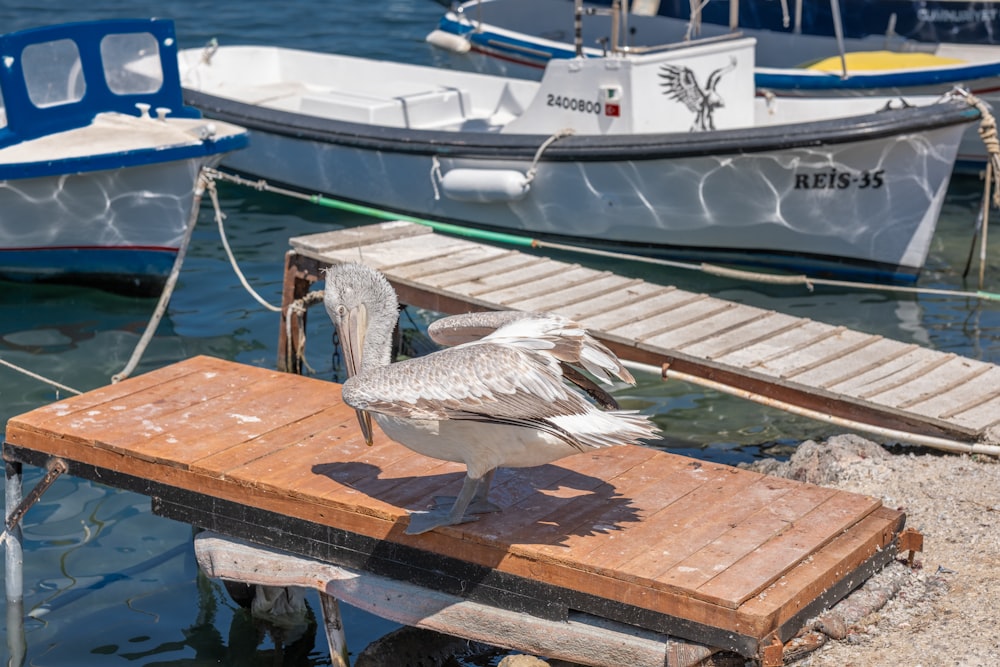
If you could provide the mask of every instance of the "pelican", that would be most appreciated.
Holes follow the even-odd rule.
[[[385,276],[363,264],[344,263],[328,269],[323,302],[340,336],[348,378],[343,385],[343,401],[356,410],[365,442],[372,445],[372,418],[389,438],[425,456],[466,464],[467,474],[457,499],[443,499],[429,512],[411,512],[406,534],[419,534],[437,527],[476,521],[477,515],[500,509],[488,501],[489,487],[497,467],[530,467],[545,464],[579,452],[656,437],[658,430],[645,416],[633,411],[601,411],[580,392],[562,381],[567,378],[608,406],[614,400],[580,372],[566,373],[568,365],[580,366],[608,385],[614,376],[631,384],[635,381],[611,351],[590,336],[580,325],[557,315],[519,312],[479,313],[445,318],[429,327],[435,339],[455,346],[421,357],[391,364],[391,339],[398,317],[398,298]]]

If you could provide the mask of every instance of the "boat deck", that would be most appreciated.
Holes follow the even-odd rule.
[[[362,260],[384,272],[396,288],[402,303],[451,314],[480,310],[516,309],[556,312],[577,320],[624,359],[665,368],[665,377],[682,377],[756,400],[764,400],[881,429],[893,429],[901,440],[911,435],[973,445],[1000,442],[1000,369],[996,365],[827,324],[511,250],[443,235],[415,223],[392,222],[293,238],[286,265],[283,305],[305,295],[311,284],[322,279],[321,270],[335,262]],[[281,322],[279,369],[295,365],[286,355],[285,321]],[[297,336],[297,323],[292,321],[290,330]]]
[[[236,538],[387,577],[492,606],[548,619],[599,617],[759,658],[767,647],[786,641],[811,617],[844,596],[896,555],[905,516],[874,498],[773,477],[638,446],[619,446],[581,454],[538,468],[499,471],[491,499],[504,509],[475,522],[414,536],[403,534],[408,510],[424,508],[434,494],[459,490],[465,468],[419,455],[377,434],[374,447],[364,445],[353,410],[341,402],[339,384],[205,357],[197,357],[30,411],[7,422],[4,460],[43,467],[61,459],[70,474],[151,496],[157,513]]]

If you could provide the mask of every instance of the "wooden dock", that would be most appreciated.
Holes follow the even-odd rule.
[[[779,649],[809,618],[840,599],[896,554],[905,516],[873,498],[782,479],[640,447],[619,446],[581,454],[539,468],[499,471],[492,497],[504,510],[471,523],[413,536],[403,534],[408,510],[425,508],[434,494],[460,489],[464,467],[423,457],[377,434],[374,447],[364,445],[353,410],[341,403],[338,384],[204,357],[198,357],[33,410],[8,421],[3,453],[8,465],[65,463],[70,474],[152,496],[154,512],[232,537],[364,571],[481,604],[559,622],[586,617],[606,619],[761,659],[768,649]]]
[[[955,442],[959,451],[995,450],[1000,441],[1000,366],[881,337],[566,263],[434,233],[427,227],[405,222],[391,222],[294,238],[287,258],[283,305],[302,297],[330,263],[361,260],[383,271],[398,291],[401,302],[450,314],[473,311],[506,309],[552,311],[576,319],[624,359],[666,368],[672,373],[745,396],[881,429],[898,431],[899,440],[910,436],[942,440],[943,448]],[[286,356],[286,322],[282,319],[279,369],[294,365]],[[293,336],[297,334],[297,322],[289,322]]]

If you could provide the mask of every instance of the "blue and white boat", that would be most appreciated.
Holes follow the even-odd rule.
[[[171,21],[134,19],[76,23],[30,29],[0,36],[0,277],[15,280],[72,282],[137,293],[155,293],[169,273],[190,222],[201,167],[216,164],[224,154],[247,145],[247,131],[225,122],[204,120],[196,109],[184,105],[180,86],[174,28]]]
[[[838,14],[844,37],[857,38],[894,34],[906,39],[922,42],[944,42],[978,44],[1000,44],[1000,11],[995,2],[971,2],[959,0],[835,0],[837,7],[829,0],[800,0],[796,2],[773,0],[712,0],[700,6],[699,19],[705,23],[729,25],[735,12],[738,24],[742,28],[800,33],[810,35],[835,36]],[[641,0],[634,5],[645,13],[686,20],[691,16],[692,3],[688,0]],[[610,6],[613,0],[592,0],[596,4]]]
[[[729,38],[663,45],[642,54],[617,51],[606,58],[553,59],[540,82],[276,47],[227,45],[180,52],[185,99],[208,116],[248,127],[253,133],[253,145],[224,159],[224,168],[304,192],[445,223],[627,253],[771,267],[872,280],[913,281],[924,264],[964,130],[981,116],[963,100],[950,98],[768,99],[754,96],[754,39]]]
[[[916,42],[893,33],[856,38],[825,36],[739,28],[742,35],[756,38],[755,86],[771,96],[839,97],[941,94],[959,85],[995,107],[1000,109],[1000,45]],[[470,0],[447,12],[427,39],[445,55],[449,66],[481,72],[538,79],[550,59],[576,58],[573,0]],[[703,22],[693,27],[688,20],[641,13],[649,2],[621,0],[616,9],[584,4],[580,40],[582,56],[605,57],[616,43],[628,52],[640,52],[657,44],[681,42],[692,37],[710,39],[732,34],[736,27]],[[968,132],[960,148],[956,167],[968,171],[981,171],[987,154],[975,130]]]

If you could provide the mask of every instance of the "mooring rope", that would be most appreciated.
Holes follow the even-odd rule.
[[[179,276],[181,268],[187,253],[199,214],[203,195],[209,180],[204,169],[199,174],[194,192],[192,208],[185,233],[170,273],[166,281],[158,303],[142,335],[125,367],[111,378],[111,383],[117,383],[126,378],[134,371],[149,344],[165,313]]]
[[[235,274],[249,295],[265,308],[273,312],[280,312],[281,308],[273,305],[268,302],[254,290],[241,270],[229,244],[224,226],[225,215],[221,209],[215,184],[215,179],[218,172],[212,170],[206,172],[207,189],[214,207],[214,216],[217,223],[221,241]]]
[[[742,279],[761,283],[803,285],[812,291],[816,285],[832,286],[871,290],[947,296],[1000,301],[1000,294],[981,290],[973,291],[918,287],[817,278],[804,275],[774,274],[733,269],[704,263],[690,263],[539,240],[514,234],[490,232],[433,221],[336,200],[318,195],[311,195],[270,185],[265,179],[251,180],[221,171],[214,171],[213,177],[257,190],[283,195],[322,206],[385,220],[401,220],[430,227],[440,232],[495,242],[534,248],[550,249],[668,267]]]
[[[37,374],[24,368],[2,359],[0,359],[0,364],[15,371],[61,390],[78,395],[84,393],[80,391],[59,383],[55,381]]]

